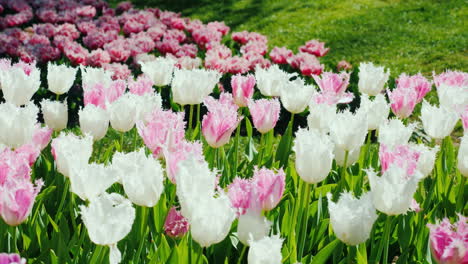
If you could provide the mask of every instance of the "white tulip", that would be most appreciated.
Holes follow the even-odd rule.
[[[361,63],[359,67],[359,80],[358,84],[359,92],[363,94],[366,94],[370,96],[375,96],[379,94],[383,90],[385,85],[389,78],[390,73],[387,68],[386,72],[383,66],[375,66],[371,61],[366,63]]]
[[[338,202],[334,203],[331,199],[331,194],[327,193],[328,201],[328,206],[330,217],[330,221],[334,232],[339,239],[345,243],[352,246],[364,243],[369,237],[374,223],[378,217],[369,192],[364,194],[358,199],[354,197],[351,193],[345,192],[340,195]]]
[[[302,79],[298,78],[292,81],[287,81],[283,87],[280,92],[280,98],[284,108],[292,113],[300,113],[304,111],[309,103],[313,95],[316,91],[314,86],[310,85],[306,85]]]
[[[365,138],[367,134],[367,130],[368,126],[366,117],[361,113],[352,114],[350,111],[345,111],[337,114],[335,119],[330,125],[330,134],[332,138],[335,145],[341,149],[348,151],[361,147],[364,142]]]
[[[67,127],[68,119],[68,106],[66,102],[62,103],[59,101],[51,101],[47,99],[41,100],[41,109],[43,114],[44,120],[47,126],[57,131],[63,130]]]
[[[131,230],[135,217],[135,210],[132,206],[131,202],[120,195],[116,193],[104,193],[91,201],[87,207],[83,205],[80,206],[83,221],[88,231],[89,236],[92,242],[99,245],[105,245],[110,246],[110,263],[113,264],[121,262],[121,254],[117,247],[117,243],[125,237]]]
[[[245,245],[249,245],[249,239],[254,241],[259,240],[268,235],[269,229],[270,231],[271,222],[266,219],[266,217],[262,216],[261,211],[254,210],[248,209],[246,213],[239,216],[238,224],[237,229],[237,235],[239,240]]]
[[[110,123],[112,127],[116,130],[120,132],[126,132],[130,130],[134,127],[136,121],[137,115],[137,110],[138,96],[130,93],[126,93],[120,97],[110,105],[109,109],[110,115]]]
[[[280,69],[277,64],[274,64],[267,69],[263,69],[262,67],[257,66],[255,70],[255,77],[257,86],[263,96],[281,96],[281,91],[286,83],[292,77],[298,74],[291,74],[287,73]]]
[[[424,100],[422,105],[420,118],[422,122],[425,131],[431,138],[436,139],[442,139],[450,135],[454,128],[459,118],[458,114],[454,111],[447,108],[443,106],[439,107],[432,106]]]
[[[359,160],[361,147],[358,147],[358,148],[350,150],[348,153],[348,157],[346,162],[346,166],[348,166],[352,165],[358,161]],[[340,148],[335,145],[334,148],[334,152],[333,150],[335,160],[337,165],[340,166],[344,166],[345,152],[346,151]]]
[[[32,141],[33,135],[36,127],[37,121],[38,108],[32,103],[29,104],[24,107],[18,107],[11,103],[5,102],[7,103],[0,104],[0,142],[12,148],[17,148]]]
[[[323,133],[329,133],[330,129],[330,124],[334,121],[336,114],[336,105],[318,104],[313,103],[309,105],[309,110],[310,112],[307,118],[308,127],[311,129],[317,129]]]
[[[97,141],[103,138],[106,134],[108,129],[109,123],[109,115],[107,111],[103,109],[90,104],[84,107],[83,109],[79,110],[79,121],[81,130],[84,134],[88,133],[92,136],[94,141]]]
[[[195,209],[189,221],[191,234],[194,240],[198,242],[203,247],[208,247],[213,244],[221,242],[228,234],[231,228],[232,223],[235,218],[235,210],[232,208],[230,199],[224,193],[220,193],[217,198],[210,197],[210,198],[201,200]]]
[[[94,87],[95,84],[101,84],[105,87],[109,87],[112,81],[113,72],[104,70],[103,68],[98,68],[86,67],[80,66],[82,79],[82,83],[83,89],[87,89],[89,87]]]
[[[434,167],[436,156],[439,150],[439,146],[435,146],[434,148],[430,148],[427,146],[423,144],[410,144],[411,149],[419,153],[419,156],[416,169],[421,173],[423,178],[427,177],[432,171]]]
[[[112,167],[107,167],[102,164],[92,163],[94,164],[72,164],[70,172],[71,191],[80,197],[84,201],[93,199],[104,192],[117,181],[117,171]]]
[[[75,80],[76,75],[78,68],[69,67],[64,64],[57,65],[49,62],[47,68],[47,73],[48,89],[52,92],[58,95],[62,94],[67,93],[72,86]]]
[[[91,135],[86,135],[82,138],[70,133],[71,134],[65,134],[63,131],[58,137],[54,138],[51,144],[52,148],[52,152],[54,155],[57,171],[64,175],[66,177],[70,176],[72,167],[80,167],[88,165],[89,160],[92,154],[93,148],[93,141]]]
[[[379,128],[379,133],[378,140],[380,144],[384,144],[390,148],[392,148],[397,145],[402,145],[407,144],[414,130],[415,126],[414,124],[410,124],[406,126],[398,119],[394,118],[389,120],[381,125]]]
[[[368,122],[368,130],[376,130],[386,121],[390,111],[390,106],[387,102],[384,95],[379,94],[371,101],[368,95],[364,94],[361,97],[361,103],[360,107],[358,111],[362,111],[367,118]]]
[[[138,151],[125,154],[119,152],[114,154],[112,164],[121,179],[125,192],[130,200],[134,203],[141,206],[152,207],[156,205],[164,189],[163,180],[163,169],[159,161],[155,159],[151,156],[147,157],[143,148]]]
[[[248,255],[248,264],[280,264],[282,261],[282,255],[281,251],[283,240],[278,235],[270,237],[265,237],[259,240],[250,242],[250,247]]]
[[[28,104],[32,97],[40,87],[40,70],[34,66],[28,76],[21,67],[12,67],[6,71],[2,72],[1,84],[5,101],[13,104],[19,106]]]
[[[468,87],[458,86],[450,86],[446,84],[442,83],[437,87],[437,92],[440,104],[440,105],[449,109],[456,110],[464,106],[468,105]]]
[[[187,70],[181,69],[176,69],[174,72],[174,76],[172,84],[173,101],[181,105],[194,105],[202,103],[205,98],[211,93],[221,77],[220,73],[215,71],[200,69]]]
[[[468,134],[465,134],[462,138],[461,140],[459,149],[457,157],[458,160],[457,167],[460,172],[463,176],[468,177]]]
[[[372,193],[371,193],[374,206],[378,210],[388,215],[397,215],[406,213],[410,208],[413,196],[416,191],[419,180],[423,177],[417,169],[412,176],[407,175],[406,168],[399,167],[395,164],[391,164],[386,172],[380,177],[372,170],[367,170],[367,173]]]
[[[144,120],[146,115],[152,112],[156,109],[161,109],[162,107],[162,99],[160,95],[161,94],[155,93],[153,94],[146,94],[139,96],[136,97],[136,121],[142,121]]]
[[[333,154],[333,144],[327,135],[323,134],[316,130],[299,129],[296,133],[293,149],[295,151],[296,155],[295,167],[299,176],[307,183],[314,184],[323,181],[328,175],[331,169],[334,155]]]
[[[172,79],[172,75],[174,70],[176,61],[170,58],[158,57],[154,60],[143,62],[139,62],[142,72],[146,75],[151,78],[156,86],[165,86],[170,84]]]

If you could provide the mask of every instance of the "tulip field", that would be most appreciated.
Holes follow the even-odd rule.
[[[369,61],[349,62],[343,59],[331,67],[322,60],[335,51],[326,43],[312,37],[295,50],[285,46],[272,46],[267,36],[253,31],[235,31],[222,21],[206,22],[156,7],[140,8],[127,1],[111,5],[101,0],[0,0],[0,264],[47,263],[188,263],[311,264],[324,263],[398,263],[468,264],[468,74],[465,69],[447,69],[426,74],[391,73],[388,66]]]

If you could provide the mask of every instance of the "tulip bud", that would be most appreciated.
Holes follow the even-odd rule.
[[[176,62],[172,58],[158,57],[154,60],[143,62],[139,62],[142,71],[146,76],[150,77],[156,86],[165,86],[170,84],[172,79],[172,74],[174,70],[174,66]]]
[[[285,186],[285,174],[282,168],[275,173],[275,171],[264,168],[259,169],[255,166],[254,175],[252,181],[252,185],[253,191],[259,205],[263,210],[267,211],[271,210],[276,207],[281,199],[284,192]]]
[[[245,107],[254,94],[254,87],[256,82],[254,76],[249,74],[250,75],[243,76],[239,74],[232,76],[231,81],[232,92],[234,99],[235,103],[240,107]]]
[[[313,184],[323,181],[328,175],[331,169],[333,160],[333,144],[327,135],[321,133],[316,130],[299,129],[296,133],[293,149],[296,154],[296,160],[295,165],[297,172],[301,179],[308,183]]]
[[[364,194],[358,199],[354,197],[351,193],[345,192],[341,194],[337,204],[332,201],[330,192],[327,194],[328,200],[328,205],[330,217],[330,221],[334,232],[339,239],[345,243],[352,246],[364,243],[369,237],[374,223],[378,217],[372,203],[371,194],[370,192]]]
[[[17,148],[32,141],[33,134],[36,128],[38,109],[33,103],[29,104],[24,107],[18,107],[12,104],[7,102],[7,103],[0,104],[0,142],[12,148]]]
[[[2,76],[0,80],[4,98],[6,102],[19,106],[28,104],[32,97],[39,88],[41,83],[40,80],[40,70],[34,66],[31,67],[31,71],[27,74],[21,67],[13,67],[6,71],[3,71]]]
[[[148,207],[152,207],[156,205],[164,188],[163,181],[163,169],[158,161],[151,157],[146,157],[143,147],[137,152],[133,152],[125,154],[121,153],[115,153],[114,155],[112,164],[122,181],[125,192],[132,202],[138,205]]]
[[[254,101],[250,100],[248,104],[249,110],[255,127],[260,133],[264,134],[268,132],[275,127],[279,117],[281,107],[278,99],[277,98],[273,99],[261,99]]]
[[[70,177],[70,170],[72,166],[81,167],[86,166],[92,154],[93,148],[93,141],[90,135],[80,138],[73,134],[66,134],[62,132],[59,136],[54,139],[51,144],[52,149],[52,153],[54,157],[57,169],[57,171],[61,173],[66,177]]]
[[[0,215],[5,222],[7,224],[11,226],[17,226],[23,222],[30,214],[36,197],[43,185],[42,180],[37,180],[35,188],[29,179],[8,179],[4,186],[0,186]]]
[[[277,64],[273,64],[272,66],[266,69],[259,66],[256,67],[255,72],[255,77],[258,89],[259,89],[262,95],[267,96],[280,96],[284,85],[288,82],[290,78],[298,74],[289,74],[281,70]]]
[[[387,91],[388,96],[391,104],[391,108],[394,114],[398,117],[402,119],[409,117],[412,113],[417,103],[417,92],[413,90],[409,89],[397,88],[392,91],[388,90]]]
[[[454,128],[459,118],[459,117],[455,111],[446,108],[442,106],[438,108],[439,107],[432,106],[424,100],[422,105],[421,112],[421,119],[425,131],[431,138],[438,139],[442,139],[450,135]]]
[[[63,64],[59,65],[56,65],[50,62],[49,62],[47,66],[47,75],[48,87],[50,91],[58,95],[62,94],[67,93],[72,86],[75,80],[75,78],[78,68],[69,67]]]
[[[68,119],[68,107],[66,102],[62,103],[58,101],[51,101],[45,98],[41,103],[41,109],[43,114],[44,120],[48,127],[52,128],[53,130],[58,131],[65,129],[67,127]]]
[[[372,197],[373,203],[376,209],[388,215],[397,215],[406,213],[410,208],[413,196],[416,191],[418,183],[421,177],[421,175],[417,170],[413,176],[409,176],[406,170],[393,163],[383,174],[380,178],[373,170],[367,170],[367,172],[372,192]]]
[[[88,105],[79,111],[79,121],[81,130],[84,134],[88,133],[92,136],[94,141],[97,141],[101,139],[106,135],[109,125],[109,115],[107,111],[101,108],[97,107],[93,105]]]
[[[99,195],[103,193],[113,184],[118,180],[117,174],[117,170],[111,167],[107,167],[102,164],[93,163],[79,166],[77,164],[73,164],[71,168],[70,173],[71,191],[77,195],[83,200],[86,201],[86,200],[91,201]]]
[[[364,142],[367,132],[368,127],[366,118],[363,114],[359,113],[353,114],[349,111],[345,111],[337,114],[335,120],[331,123],[330,128],[330,134],[333,141],[336,146],[346,151],[350,151],[357,148],[361,147]]]
[[[91,201],[88,206],[81,205],[80,208],[83,221],[88,230],[88,234],[92,242],[99,245],[106,245],[110,247],[110,263],[112,264],[121,262],[121,254],[116,245],[121,240],[130,232],[135,218],[135,210],[132,206],[131,202],[120,195],[116,193],[104,193]]]
[[[430,230],[429,239],[432,254],[437,262],[441,264],[462,264],[467,263],[468,257],[468,242],[466,239],[468,227],[467,218],[461,215],[458,215],[459,219],[457,223],[451,224],[448,218],[446,218],[441,222],[437,224],[427,224]]]
[[[389,114],[390,108],[385,99],[384,95],[379,94],[375,97],[373,101],[370,100],[368,95],[364,94],[361,97],[361,105],[358,111],[362,111],[363,114],[367,117],[368,125],[368,130],[376,130],[386,121]]]
[[[259,240],[268,235],[269,229],[270,231],[271,222],[267,220],[263,215],[262,217],[261,211],[253,210],[247,210],[247,213],[239,216],[238,224],[237,229],[237,235],[240,241],[245,245],[249,245],[250,242]]]
[[[415,127],[413,123],[406,126],[398,119],[391,119],[383,123],[379,128],[379,133],[378,140],[380,144],[384,144],[389,147],[393,147],[397,145],[402,145],[407,144],[412,134]]]
[[[205,98],[211,93],[221,77],[221,74],[215,71],[200,69],[187,70],[179,69],[174,70],[174,78],[172,84],[173,101],[181,105],[194,105],[202,103]]]
[[[286,82],[283,88],[280,92],[280,98],[283,105],[285,109],[292,113],[300,113],[304,111],[309,103],[313,95],[316,91],[314,86],[310,85],[306,85],[302,79],[298,78],[294,80]]]
[[[26,259],[20,257],[20,255],[13,253],[9,254],[5,253],[0,253],[0,263],[3,264],[26,264]]]
[[[309,129],[316,129],[323,133],[329,133],[330,129],[330,125],[336,117],[336,105],[329,105],[325,103],[320,104],[312,103],[309,106],[309,110],[310,112],[307,118],[307,121]]]
[[[169,211],[164,224],[164,228],[166,235],[173,237],[181,237],[185,235],[185,233],[187,233],[189,229],[189,224],[186,218],[183,217],[181,213],[177,211],[175,207],[171,207]]]
[[[273,264],[281,264],[282,260],[282,255],[281,251],[283,240],[278,235],[270,237],[265,237],[259,240],[250,242],[250,248],[248,254],[248,264],[262,264],[266,263]]]
[[[359,81],[358,85],[360,93],[365,94],[369,96],[376,96],[383,90],[385,85],[388,80],[390,72],[387,68],[386,72],[383,66],[375,66],[371,61],[366,63],[361,63],[359,67]]]
[[[116,130],[120,132],[126,132],[132,129],[135,124],[137,116],[137,96],[129,93],[127,93],[120,97],[110,105],[109,111],[110,113],[110,123],[112,127]]]
[[[457,157],[458,161],[457,165],[458,169],[463,176],[468,177],[468,134],[465,134],[462,138],[460,144]]]

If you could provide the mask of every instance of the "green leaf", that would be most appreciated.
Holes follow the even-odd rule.
[[[336,239],[330,243],[321,250],[319,251],[317,255],[315,255],[312,259],[312,264],[316,264],[327,263],[327,261],[334,251],[337,246],[341,243],[340,240]]]

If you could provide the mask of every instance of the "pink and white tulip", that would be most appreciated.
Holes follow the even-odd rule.
[[[446,218],[437,224],[428,224],[430,231],[429,238],[432,254],[438,263],[443,264],[461,264],[468,263],[468,227],[467,218],[459,214],[459,221],[453,224]]]
[[[260,99],[255,101],[251,100],[248,104],[249,110],[255,127],[260,133],[264,134],[268,132],[275,127],[279,117],[281,107],[278,99],[277,98],[273,99]]]
[[[240,107],[246,107],[249,101],[252,97],[254,92],[254,87],[256,82],[254,76],[249,74],[250,75],[243,76],[239,74],[237,75],[232,76],[231,82],[232,92],[234,99],[235,103]]]
[[[183,236],[188,232],[189,228],[189,224],[187,220],[175,207],[171,207],[166,218],[164,225],[164,230],[167,235],[171,237],[175,237],[178,238]]]

